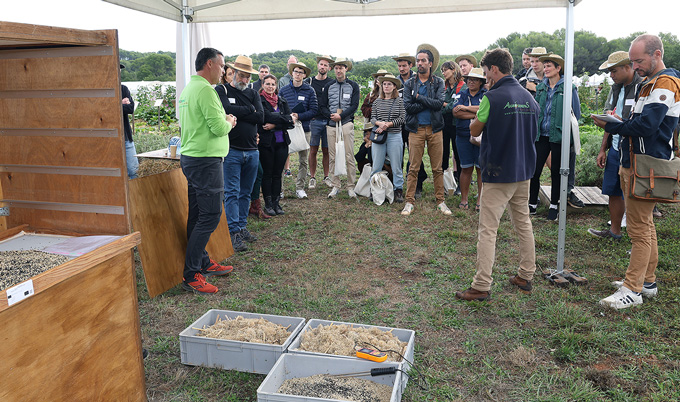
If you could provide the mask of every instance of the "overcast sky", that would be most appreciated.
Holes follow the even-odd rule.
[[[531,31],[552,32],[565,26],[567,13],[564,8],[545,8],[499,11],[416,15],[410,16],[318,18],[310,20],[282,20],[278,21],[213,23],[209,25],[212,46],[227,54],[249,54],[291,49],[351,58],[356,61],[383,55],[395,55],[402,52],[413,52],[419,43],[431,43],[443,54],[461,54],[483,49],[496,40],[514,32],[527,33]],[[83,29],[117,29],[119,33],[119,45],[121,49],[148,52],[161,50],[176,51],[176,22],[97,0],[33,0],[15,1],[3,0],[4,6],[0,20]],[[669,32],[679,36],[678,12],[668,7],[678,0],[647,0],[643,2],[628,0],[583,0],[575,9],[575,30],[585,29],[608,39],[623,37],[633,32],[644,31],[651,33]]]

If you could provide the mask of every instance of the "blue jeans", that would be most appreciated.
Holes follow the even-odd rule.
[[[403,141],[400,133],[388,133],[386,142],[383,144],[378,144],[374,143],[371,145],[373,162],[371,176],[381,171],[384,164],[386,155],[389,157],[390,165],[392,169],[394,189],[402,189],[404,181],[402,169],[402,163]]]
[[[134,142],[125,140],[126,161],[127,169],[129,179],[133,179],[138,177],[138,171],[139,165],[138,160],[135,156],[137,152],[136,151]]]
[[[230,233],[238,232],[246,228],[249,208],[254,183],[257,175],[259,160],[259,150],[254,150],[242,151],[240,150],[230,149],[224,160],[223,170],[224,172],[225,213]]]
[[[328,120],[319,119],[315,119],[310,122],[311,137],[310,135],[310,146],[318,146],[321,144],[321,148],[328,148],[328,143],[326,129],[327,124]]]

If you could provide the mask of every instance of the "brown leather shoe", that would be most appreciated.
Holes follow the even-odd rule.
[[[527,294],[531,294],[532,290],[532,285],[531,281],[526,280],[516,275],[517,276],[512,276],[509,278],[509,282],[513,285],[517,286],[519,288],[520,292]]]
[[[470,288],[462,292],[456,292],[455,297],[458,299],[469,301],[482,301],[486,300],[490,298],[490,292],[486,291],[480,291]]]

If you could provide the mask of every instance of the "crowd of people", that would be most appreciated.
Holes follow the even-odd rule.
[[[204,278],[229,273],[233,268],[211,260],[204,249],[210,234],[216,228],[223,203],[234,251],[244,251],[256,238],[247,228],[249,213],[264,219],[284,213],[280,200],[285,196],[281,184],[289,165],[290,130],[301,127],[310,148],[299,153],[295,197],[308,198],[307,191],[323,183],[329,187],[328,199],[337,198],[345,182],[348,197],[356,198],[357,167],[371,161],[371,176],[388,169],[396,202],[404,204],[401,215],[414,214],[415,200],[422,197],[422,183],[427,177],[422,159],[427,149],[433,179],[436,207],[443,215],[450,215],[443,178],[444,170],[452,169],[459,184],[454,192],[462,197],[458,207],[466,211],[472,201],[479,216],[477,271],[470,288],[455,295],[462,300],[485,300],[489,298],[496,237],[501,215],[507,206],[521,246],[519,272],[508,280],[521,291],[530,294],[536,265],[531,216],[537,212],[540,175],[545,164],[550,167],[552,187],[547,220],[557,220],[560,188],[561,141],[571,142],[568,204],[578,208],[585,206],[573,192],[574,139],[562,136],[563,94],[572,90],[571,111],[577,120],[581,114],[577,88],[564,88],[564,58],[541,47],[528,48],[522,53],[523,70],[512,76],[513,58],[506,49],[489,50],[479,62],[470,54],[440,63],[438,50],[430,44],[421,44],[413,55],[404,53],[394,57],[400,75],[395,76],[384,70],[375,73],[373,87],[360,105],[360,86],[346,76],[353,66],[349,59],[317,56],[316,73],[292,56],[288,61],[288,73],[278,80],[264,64],[256,71],[249,56],[238,56],[233,63],[225,63],[223,54],[212,48],[201,49],[196,59],[196,74],[181,94],[178,105],[182,130],[181,165],[189,186],[188,242],[183,287],[191,291],[213,293],[218,289]],[[610,195],[612,225],[609,231],[588,230],[595,237],[620,239],[622,212],[627,209],[628,231],[633,243],[630,268],[616,293],[600,302],[618,309],[642,303],[641,295],[656,295],[655,268],[658,261],[651,203],[625,201],[628,138],[639,137],[633,152],[651,151],[667,159],[673,156],[666,127],[677,126],[680,96],[667,81],[677,77],[677,71],[663,67],[663,45],[656,35],[643,35],[634,40],[629,51],[614,52],[601,68],[609,71],[615,83],[606,107],[621,123],[594,121],[606,130],[597,164],[605,169],[604,193]],[[363,118],[364,140],[355,156],[355,115],[359,107]],[[318,149],[322,149],[323,178],[316,178]],[[335,174],[336,162],[345,164],[346,180]],[[477,200],[470,200],[474,172],[477,179]],[[671,92],[658,95],[661,87]],[[404,169],[405,149],[409,158]],[[260,76],[250,84],[253,74]],[[335,78],[327,76],[332,68]]]

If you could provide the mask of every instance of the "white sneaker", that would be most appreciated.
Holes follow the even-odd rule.
[[[623,228],[627,226],[626,216],[625,212],[622,218],[621,225],[622,229]],[[611,220],[610,219],[607,223],[610,227],[611,225]]]
[[[348,189],[348,194],[350,198],[357,198],[357,196],[356,192],[352,189]]]
[[[323,181],[324,181],[324,182],[329,188],[332,187],[333,187],[333,185],[329,177],[330,176],[326,176]]]
[[[335,198],[337,195],[339,191],[339,189],[335,187],[333,187],[331,191],[328,195],[328,198]]]
[[[652,298],[658,295],[658,288],[656,282],[652,282],[654,283],[646,283],[644,284],[641,292],[642,296],[649,298]],[[620,281],[613,281],[611,284],[615,287],[620,289],[623,285],[624,281],[622,280]]]
[[[451,215],[452,213],[451,211],[445,203],[446,202],[443,202],[438,205],[438,209],[445,215]]]
[[[280,199],[284,199],[284,191],[282,190],[280,194]]]
[[[315,178],[313,176],[309,181],[309,189],[315,189],[317,183]]]
[[[401,215],[407,216],[410,215],[413,210],[414,206],[413,204],[407,202],[404,207],[402,211],[401,210]]]
[[[625,286],[621,286],[615,293],[610,296],[600,300],[600,305],[606,306],[618,310],[627,308],[633,306],[643,304],[642,295],[632,291]]]
[[[306,199],[308,198],[306,192],[303,190],[296,190],[296,194],[297,198],[302,199]]]

